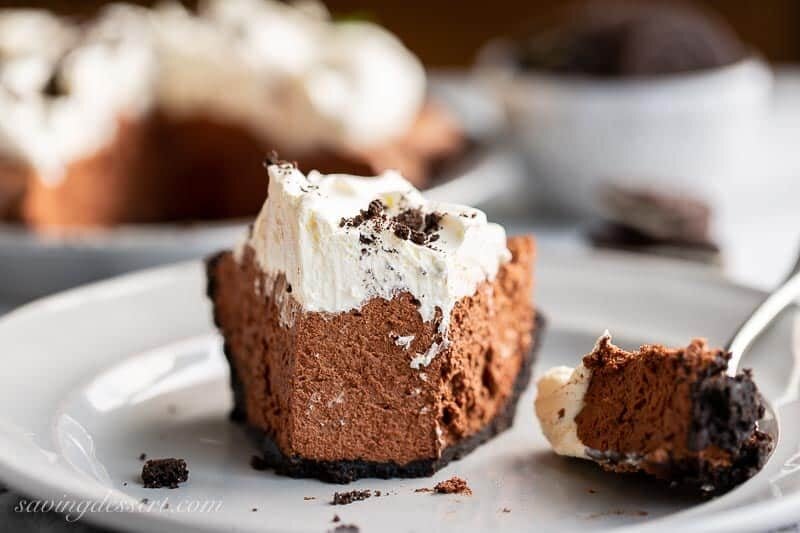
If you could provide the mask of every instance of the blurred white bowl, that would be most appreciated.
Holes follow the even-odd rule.
[[[769,106],[773,77],[769,66],[755,55],[728,66],[683,74],[641,78],[600,79],[521,71],[510,64],[507,45],[495,44],[487,48],[479,62],[478,75],[489,83],[505,104],[510,124],[526,155],[533,178],[527,187],[541,206],[573,214],[597,213],[597,188],[605,182],[640,187],[665,187],[711,200],[744,177],[750,145],[757,138]]]

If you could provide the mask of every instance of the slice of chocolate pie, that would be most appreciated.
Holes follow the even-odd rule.
[[[542,430],[556,453],[597,461],[604,469],[615,472],[642,472],[667,481],[695,488],[706,493],[721,493],[747,480],[761,468],[772,446],[771,437],[758,430],[757,422],[765,413],[760,395],[749,371],[745,371],[733,378],[725,374],[730,353],[708,347],[704,340],[695,339],[685,348],[671,349],[658,345],[644,345],[636,352],[626,352],[613,344],[607,331],[577,368],[559,367],[549,370],[539,381],[535,408]]]
[[[291,163],[269,165],[269,196],[246,241],[233,252],[225,252],[208,261],[208,293],[213,302],[215,320],[224,337],[235,397],[234,418],[246,424],[264,455],[262,462],[285,475],[345,483],[361,477],[408,477],[429,475],[511,425],[517,399],[529,380],[533,352],[535,316],[531,300],[534,242],[529,236],[506,239],[504,230],[473,208],[428,201],[406,180],[393,171],[374,178],[301,172]]]

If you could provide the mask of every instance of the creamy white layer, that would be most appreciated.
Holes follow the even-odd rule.
[[[294,6],[271,0],[207,0],[196,15],[173,3],[151,10],[123,4],[110,6],[91,26],[80,28],[42,12],[15,10],[0,12],[0,156],[12,157],[30,164],[55,183],[69,162],[92,154],[114,138],[119,116],[133,116],[156,105],[169,114],[184,115],[197,113],[244,125],[282,148],[300,150],[320,147],[349,150],[378,145],[406,132],[425,100],[425,73],[420,63],[392,34],[368,22],[333,23],[321,4],[307,2]],[[54,75],[63,91],[56,95],[46,89]]]
[[[17,38],[0,37],[0,156],[17,160],[32,165],[46,182],[53,183],[58,181],[65,165],[102,147],[116,132],[120,118],[135,116],[150,105],[152,81],[152,51],[135,40],[120,36],[113,39],[89,31],[84,35],[79,46],[74,46],[78,30],[55,18],[41,13],[23,15],[13,10],[0,14],[0,35],[7,26],[12,35],[16,32],[26,34]]]
[[[375,297],[390,299],[400,292],[408,292],[419,301],[419,312],[425,322],[433,321],[441,311],[441,342],[413,358],[413,367],[426,366],[441,347],[446,344],[451,311],[459,299],[473,295],[481,282],[494,278],[500,266],[511,258],[502,226],[487,222],[484,212],[464,206],[428,201],[406,180],[395,172],[387,172],[377,177],[358,177],[346,175],[325,175],[312,171],[307,177],[291,164],[269,165],[269,195],[249,237],[243,245],[252,247],[259,266],[269,276],[284,275],[291,287],[292,298],[305,310],[338,313],[358,308]],[[442,214],[436,240],[421,245],[400,237],[386,221],[406,209],[418,209],[424,213]],[[356,216],[374,200],[380,200],[385,207],[383,220],[373,219],[356,226],[342,223],[342,219]]]
[[[575,419],[583,408],[585,395],[591,379],[591,371],[582,364],[574,368],[565,366],[555,367],[549,370],[537,381],[537,396],[535,400],[535,410],[541,429],[554,451],[560,455],[587,458],[586,447],[578,437]],[[591,353],[596,352],[602,344],[611,341],[611,335],[607,330],[598,340]]]

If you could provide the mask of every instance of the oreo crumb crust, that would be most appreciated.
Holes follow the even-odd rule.
[[[472,495],[472,491],[465,480],[457,476],[454,476],[449,479],[438,483],[434,488],[434,492],[438,494],[449,494]]]
[[[370,498],[372,495],[372,490],[354,490],[347,492],[335,492],[331,504],[334,505],[348,505],[352,503]]]
[[[179,484],[187,481],[189,473],[185,459],[167,458],[165,459],[159,459],[149,460],[144,464],[141,475],[142,480],[145,488],[169,488],[173,489],[178,488]]]
[[[761,470],[774,445],[773,440],[769,435],[757,429],[757,423],[765,414],[764,402],[753,379],[751,370],[746,369],[733,378],[726,374],[731,353],[719,352],[715,361],[709,368],[704,377],[692,386],[693,415],[688,440],[689,449],[701,450],[709,446],[715,446],[732,454],[732,466],[726,469],[716,469],[700,460],[677,466],[683,483],[698,487],[703,492],[715,494],[724,493],[747,480]]]
[[[377,462],[357,460],[333,461],[319,461],[296,456],[288,456],[281,451],[271,437],[258,428],[246,426],[246,431],[253,442],[263,453],[262,461],[265,466],[271,468],[278,474],[295,478],[314,478],[330,483],[345,484],[361,478],[404,478],[429,477],[452,461],[460,459],[482,444],[511,427],[519,398],[529,384],[533,365],[544,337],[546,322],[542,314],[537,312],[535,320],[533,347],[525,354],[521,367],[505,405],[491,421],[479,431],[455,444],[445,448],[439,458],[417,460],[401,465],[394,462]],[[230,417],[232,421],[244,424],[244,392],[233,370],[230,375],[234,398],[234,407]],[[235,371],[234,359],[229,352],[230,346],[226,344],[225,351],[227,359]],[[213,292],[213,276],[210,276],[209,290]],[[209,265],[209,271],[213,271],[213,257]]]

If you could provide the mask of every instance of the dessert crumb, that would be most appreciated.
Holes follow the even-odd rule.
[[[591,488],[587,489],[587,491],[589,494],[595,494],[598,492],[594,489]]]
[[[337,523],[341,521],[340,516],[339,518],[338,514],[335,514],[333,517],[332,521],[333,523]]]
[[[433,492],[433,490],[429,488],[425,487],[421,488],[419,488],[414,491],[416,493],[428,493]]]
[[[330,531],[334,533],[359,533],[359,529],[358,526],[351,524],[345,525],[340,525]]]
[[[251,512],[257,512],[258,510],[258,508],[255,508],[255,507],[251,509]]]
[[[174,458],[147,460],[142,469],[141,478],[145,488],[163,488],[167,487],[173,489],[178,488],[179,484],[188,481],[189,472],[185,460]]]
[[[338,492],[334,493],[333,499],[331,503],[333,505],[347,505],[355,502],[364,500],[372,496],[372,490],[354,490],[347,492],[340,493]]]
[[[559,419],[563,419],[565,415],[565,410],[566,409],[563,408],[559,409],[558,414]]]
[[[138,458],[140,461],[144,461],[148,458],[147,457],[146,453],[142,452],[139,456]]]
[[[505,513],[510,513],[511,511],[511,509],[506,507],[502,509],[502,512]]]
[[[304,496],[304,501],[316,500],[315,499],[317,498],[313,496]]]
[[[445,481],[439,482],[434,488],[434,492],[441,494],[449,494],[472,495],[472,491],[465,480],[457,476],[455,476]]]
[[[141,503],[145,505],[149,504],[149,499],[147,498],[143,498],[142,500],[141,498]]]

